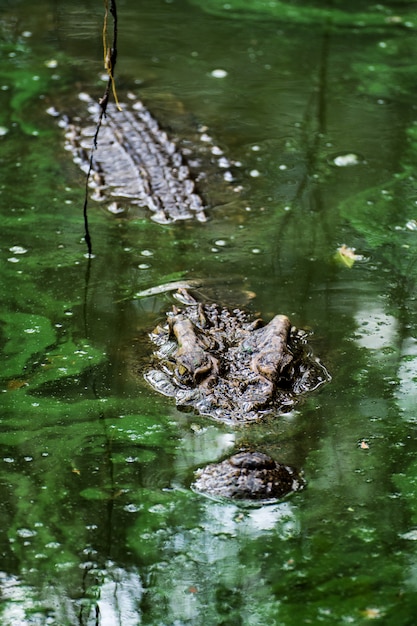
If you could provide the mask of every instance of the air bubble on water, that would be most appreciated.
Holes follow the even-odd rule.
[[[75,563],[72,561],[67,561],[65,562],[56,562],[54,566],[56,570],[61,571],[69,570],[74,567]]]
[[[34,536],[38,533],[37,532],[26,528],[19,528],[21,529],[17,529],[16,534],[20,537],[25,538],[29,538]]]
[[[4,136],[9,132],[8,128],[4,127],[5,126],[0,126],[0,137],[3,136]]]
[[[349,167],[357,165],[361,163],[361,158],[357,154],[351,153],[342,154],[337,156],[333,159],[333,163],[338,167]]]
[[[411,231],[416,231],[417,229],[417,221],[413,219],[414,220],[409,220],[406,224],[406,228]]]
[[[254,169],[249,172],[250,176],[255,178],[260,176],[260,172],[258,170]]]
[[[218,164],[220,168],[222,168],[226,169],[230,167],[230,163],[227,158],[223,156],[218,159]]]
[[[11,246],[13,247],[9,248],[9,251],[14,253],[15,254],[25,254],[28,250],[22,247],[23,246],[19,246],[15,245],[17,246]]]
[[[85,92],[80,92],[78,95],[78,99],[81,101],[89,103],[91,101],[91,97]]]
[[[413,541],[417,541],[417,529],[413,529],[409,531],[400,535],[400,537],[404,539]]]
[[[142,508],[138,505],[131,503],[127,505],[122,508],[127,512],[132,513],[134,513],[139,512],[141,509]]]
[[[51,116],[54,117],[58,117],[60,114],[54,106],[53,106],[46,108],[46,113]]]
[[[228,72],[226,70],[222,69],[216,69],[211,72],[211,76],[217,78],[225,78],[228,74]]]
[[[116,215],[122,213],[124,213],[125,209],[124,208],[119,206],[117,202],[111,202],[113,203],[109,204],[107,208],[109,212]]]

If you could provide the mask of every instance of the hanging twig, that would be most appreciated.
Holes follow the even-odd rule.
[[[88,216],[88,192],[90,175],[93,167],[94,152],[97,148],[98,137],[102,122],[105,115],[111,89],[118,108],[120,109],[115,86],[114,75],[114,70],[117,58],[117,13],[116,0],[110,0],[110,8],[108,0],[104,0],[105,12],[103,27],[103,43],[104,65],[109,77],[103,97],[99,100],[100,108],[100,113],[92,143],[86,180],[84,205],[83,209],[85,236],[88,251],[88,255],[91,259],[92,253],[92,242],[89,229]],[[108,13],[110,12],[113,18],[113,39],[111,47],[108,42]]]
[[[108,15],[108,0],[105,0],[105,14],[103,28],[103,42],[104,66],[109,76],[109,83],[106,91],[108,96],[110,85],[111,85],[114,98],[118,109],[121,110],[119,105],[115,86],[114,75],[114,69],[117,57],[117,13],[115,0],[111,1],[110,11],[113,17],[114,28],[113,29],[113,44],[111,48],[108,43],[107,27]]]

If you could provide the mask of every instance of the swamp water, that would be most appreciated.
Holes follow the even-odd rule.
[[[41,625],[298,626],[302,624],[356,624],[414,625],[417,608],[417,318],[416,313],[417,167],[417,14],[414,3],[320,2],[185,0],[119,0],[119,57],[116,69],[118,92],[137,91],[160,122],[179,136],[202,124],[231,161],[242,162],[233,172],[242,192],[208,210],[208,223],[155,224],[144,214],[121,220],[91,201],[89,211],[95,256],[88,269],[82,226],[83,178],[64,149],[62,132],[45,109],[73,104],[78,90],[101,95],[103,6],[98,2],[0,0],[0,141],[1,279],[0,345],[2,356],[0,439],[0,622],[2,626]],[[130,371],[150,358],[146,336],[172,306],[171,294],[138,295],[145,290],[179,280],[197,281],[227,307],[248,301],[248,309],[268,320],[278,313],[287,314],[298,327],[312,329],[311,345],[332,374],[332,381],[285,416],[246,428],[232,428],[176,409],[171,399],[159,396]],[[252,508],[206,498],[189,489],[194,469],[233,453],[243,445],[252,445],[281,462],[303,469],[307,488],[276,504]]]

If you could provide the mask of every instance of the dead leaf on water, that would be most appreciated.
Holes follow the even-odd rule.
[[[7,388],[9,391],[13,391],[19,389],[23,387],[28,386],[28,382],[24,380],[14,379],[11,380],[7,382]]]
[[[344,244],[338,248],[335,256],[334,257],[336,261],[344,265],[349,268],[353,267],[353,266],[356,261],[361,261],[365,259],[362,255],[356,254],[356,249],[352,247],[349,247]]]
[[[369,607],[362,611],[361,610],[361,614],[366,618],[371,619],[376,619],[381,618],[383,614],[381,610],[377,608],[371,608]]]

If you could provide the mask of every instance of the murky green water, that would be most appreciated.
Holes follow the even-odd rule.
[[[64,149],[61,131],[45,109],[73,105],[78,90],[102,93],[101,3],[84,0],[77,3],[0,0],[0,205],[2,398],[0,428],[0,475],[1,625],[234,625],[364,624],[373,619],[383,625],[413,626],[416,612],[417,524],[417,339],[416,296],[417,209],[416,12],[414,2],[368,3],[304,2],[119,0],[119,59],[116,72],[120,94],[135,89],[162,123],[182,136],[203,124],[228,157],[243,164],[233,171],[242,191],[213,206],[208,223],[159,226],[143,215],[131,220],[118,219],[91,202],[90,216],[95,256],[88,276],[82,222],[83,178]],[[139,291],[177,279],[197,280],[225,306],[241,304],[252,291],[249,309],[267,318],[285,312],[297,326],[313,328],[312,345],[333,376],[332,382],[285,417],[244,429],[226,427],[175,409],[171,400],[154,394],[131,370],[150,355],[146,335],[173,304],[169,294],[138,298]],[[250,509],[207,499],[190,491],[192,471],[249,443],[283,462],[303,469],[308,488],[280,504]],[[334,257],[343,243],[361,256],[350,267]]]

